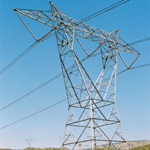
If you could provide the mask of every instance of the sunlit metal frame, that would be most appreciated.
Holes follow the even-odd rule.
[[[130,69],[140,55],[135,49],[123,41],[118,35],[118,29],[110,33],[71,18],[70,18],[63,13],[50,1],[50,11],[37,10],[19,9],[14,9],[25,26],[31,34],[35,40],[39,42],[49,36],[54,31],[56,36],[60,59],[68,101],[68,118],[66,124],[64,139],[62,144],[62,148],[66,147],[72,150],[88,148],[89,149],[96,150],[97,146],[101,145],[106,144],[106,149],[111,148],[115,150],[119,149],[122,150],[128,149],[123,133],[120,120],[116,106],[116,89],[117,67],[117,60],[119,56],[127,69]],[[96,81],[92,80],[89,74],[82,63],[90,58],[95,56],[100,55],[102,59],[102,70],[99,75]],[[20,14],[22,14],[35,20],[42,23],[51,28],[51,30],[39,39],[34,35],[22,18]],[[98,44],[98,45],[93,51],[89,53],[83,45],[79,38],[83,38],[94,42]],[[86,57],[81,60],[77,55],[74,49],[74,41],[77,41],[81,48],[85,53]],[[120,52],[122,51],[128,53],[134,54],[136,56],[134,60],[128,65]],[[111,137],[105,132],[103,128],[116,125],[111,129],[113,133]],[[103,107],[107,108],[108,106],[112,106],[106,111],[110,113],[106,117],[106,115],[102,110]],[[72,59],[69,63],[70,67],[68,69],[68,60]],[[74,81],[79,80],[81,84],[78,84]],[[123,143],[118,146],[115,145],[118,143]],[[110,72],[108,77],[107,72]],[[76,115],[78,111],[80,114]]]

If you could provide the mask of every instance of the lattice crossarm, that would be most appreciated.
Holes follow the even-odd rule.
[[[52,28],[55,28],[55,25],[52,24],[52,22],[57,22],[57,20],[55,20],[55,18],[51,15],[49,15],[53,13],[50,11],[33,10],[16,9],[13,10],[15,11],[30,18],[35,20],[48,26]]]
[[[60,25],[62,22],[63,26],[64,26],[69,29],[75,28],[76,30],[76,35],[93,41],[96,42],[100,43],[101,41],[106,40],[112,42],[114,42],[114,33],[116,30],[110,33],[100,29],[84,23],[81,21],[76,20],[67,16],[62,12],[54,5],[52,4],[54,3],[50,2],[51,10],[56,13],[55,17],[60,18],[56,21],[59,21]]]
[[[118,44],[117,42],[118,46],[118,54],[122,61],[128,70],[129,69],[130,69],[136,61],[140,55],[140,53],[136,50],[129,44],[121,38],[118,36]]]
[[[64,27],[69,29],[76,28],[76,35],[86,39],[91,40],[98,43],[103,43],[103,41],[109,41],[113,43],[114,41],[113,37],[113,32],[110,33],[102,30],[98,28],[92,26],[84,23],[82,22],[68,17],[58,9],[51,3],[50,2],[51,6],[51,10],[49,11],[38,10],[20,9],[15,9],[13,10],[32,19],[39,22],[44,24],[52,28],[56,28],[56,26],[60,26],[63,24]]]

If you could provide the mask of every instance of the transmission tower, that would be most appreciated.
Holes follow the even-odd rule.
[[[68,17],[62,12],[50,1],[50,11],[21,9],[14,9],[17,13],[24,24],[36,41],[44,40],[47,37],[49,37],[53,31],[56,36],[59,54],[67,97],[68,99],[68,116],[65,129],[64,139],[62,145],[63,148],[67,147],[67,148],[72,150],[83,149],[90,149],[95,150],[100,146],[105,145],[106,149],[123,150],[128,149],[123,133],[121,123],[116,106],[116,84],[118,60],[119,58],[122,63],[121,67],[125,66],[127,70],[133,65],[139,56],[138,52],[124,41],[118,36],[118,30],[107,32],[100,29]],[[51,28],[49,32],[40,38],[38,40],[20,16],[24,15],[48,26]]]
[[[26,139],[27,144],[27,148],[31,148],[31,143],[34,141],[31,139]]]

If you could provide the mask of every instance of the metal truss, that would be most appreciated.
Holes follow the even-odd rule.
[[[62,148],[67,148],[72,150],[83,149],[89,149],[96,150],[98,147],[103,146],[107,149],[122,150],[128,149],[123,133],[121,123],[116,106],[116,90],[117,66],[118,58],[123,62],[121,67],[125,66],[127,70],[133,65],[139,56],[138,52],[124,41],[118,36],[118,30],[111,32],[107,32],[100,29],[68,17],[63,13],[50,1],[50,11],[21,9],[14,9],[17,13],[24,24],[36,41],[44,40],[52,32],[54,32],[56,36],[60,59],[68,101],[68,116]],[[22,14],[50,27],[50,31],[39,39],[36,38],[36,37],[25,23],[21,16]],[[128,64],[128,62],[132,54],[132,59]],[[126,54],[130,56],[125,58]]]
[[[33,139],[26,139],[27,144],[27,148],[31,148],[31,144],[33,141]]]

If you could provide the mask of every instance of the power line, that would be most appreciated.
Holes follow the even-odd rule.
[[[114,5],[111,5],[107,7],[92,14],[80,20],[80,21],[85,22],[94,18],[109,11],[124,4],[130,1],[131,0],[122,0],[118,2],[113,4]]]
[[[52,105],[46,107],[36,112],[29,115],[18,120],[6,125],[2,127],[0,127],[0,130],[8,127],[18,123],[27,119],[41,113],[51,108],[56,106],[57,105],[58,105],[63,102],[67,100],[67,98],[64,99]],[[118,75],[122,74],[122,73],[131,69],[141,68],[142,67],[150,66],[150,64],[143,64],[145,65],[141,65],[133,67],[129,69],[124,70],[116,74]]]
[[[82,19],[81,21],[85,21],[84,22],[89,20],[97,16],[102,14],[115,8],[129,1],[130,0],[122,0],[118,2],[103,9],[99,11],[97,11],[97,12],[90,15]],[[7,65],[1,70],[0,71],[0,75],[1,75],[6,71],[12,66],[20,59],[31,50],[34,46],[38,44],[38,41],[36,41],[24,51],[18,56]],[[49,34],[48,38],[47,36],[46,39],[50,38],[54,36],[54,32],[53,34]]]
[[[25,94],[19,98],[10,103],[5,106],[1,108],[0,107],[0,111],[2,111],[13,105],[18,102],[22,100],[26,97],[30,95],[40,89],[48,84],[62,75],[62,73],[60,73],[55,76],[51,78],[37,87]],[[145,40],[150,40],[150,37],[140,40],[130,43],[130,45],[141,43],[147,41]],[[149,66],[150,64],[143,64],[145,65],[137,66],[136,67],[136,68],[135,67],[129,68],[131,69],[135,69],[140,67],[142,67]],[[125,70],[122,71],[118,73],[118,75],[129,70],[129,69],[125,69]],[[83,61],[86,59],[81,60]],[[69,69],[70,68],[66,69],[69,70]]]
[[[125,72],[130,70],[131,69],[135,69],[145,67],[150,66],[150,64],[144,64],[142,65],[141,65],[129,68],[130,69],[126,69],[117,73],[117,75],[119,75]]]
[[[10,39],[7,39],[9,40],[5,42],[2,46],[1,48],[0,46],[0,49],[4,48],[7,44],[8,46],[8,42],[9,43],[19,35],[21,31],[22,32],[24,28],[23,26],[21,29],[17,31],[17,33],[13,35]],[[29,24],[32,22],[30,21],[28,22],[26,23]],[[47,6],[47,5],[43,8],[44,10]]]
[[[41,109],[41,110],[34,113],[25,117],[14,122],[10,124],[4,126],[0,128],[1,129],[3,129],[9,126],[13,125],[22,121],[38,114],[61,103],[67,100],[67,99],[68,98],[64,99],[54,104],[44,108],[45,109]],[[9,104],[3,108],[1,109],[0,110],[1,111],[12,105],[17,102],[29,95],[32,94],[32,93],[46,85],[53,80],[54,80],[60,76],[62,75],[62,73],[57,75],[54,78],[47,81],[41,85],[31,91],[20,98]],[[97,12],[83,19],[82,18],[82,22],[84,19],[84,22],[89,20],[97,16],[106,12],[123,4],[129,1],[130,0],[127,0],[122,3],[117,5],[118,6],[113,6],[113,5],[118,4],[116,3],[112,5],[110,5],[114,7],[111,8],[107,7],[107,8]],[[22,53],[15,59],[3,69],[0,71],[0,75],[8,69],[22,57],[32,49],[33,48],[30,48],[33,44],[35,47],[34,42],[31,46]],[[147,38],[137,41],[130,43],[130,45],[132,45],[144,42],[148,40],[150,40],[150,36],[149,38]],[[142,65],[130,68],[131,69],[134,69],[142,67],[149,66],[150,64],[146,64]],[[120,72],[119,71],[118,75],[124,72],[126,72],[124,71]],[[118,3],[119,3],[123,1],[123,0],[119,2]],[[130,69],[127,69],[125,70],[127,71],[128,70]],[[52,34],[49,35],[53,36]]]
[[[11,67],[25,55],[34,47],[38,44],[38,41],[36,41],[32,44],[20,54],[8,64],[1,70],[0,71],[0,75],[1,75]]]
[[[68,99],[66,98],[64,99],[63,99],[59,101],[58,102],[48,106],[36,112],[22,118],[18,120],[6,125],[2,127],[0,127],[0,130],[8,127],[18,123],[29,118],[34,116],[47,110],[53,107],[55,107],[55,106],[60,104],[66,101]]]
[[[44,39],[37,40],[26,49],[15,58],[8,64],[2,69],[0,71],[0,75],[1,75],[11,67],[24,56],[33,48],[39,43],[47,39],[52,37],[53,35],[54,37],[54,33],[52,34],[48,34],[46,38],[45,36]]]
[[[0,109],[0,111],[2,111],[11,106],[20,101],[26,97],[30,95],[36,91],[47,85],[47,84],[51,82],[62,75],[62,73],[60,73],[58,74],[52,78],[43,83],[39,86],[30,91],[19,98],[15,100],[7,105]]]
[[[23,26],[21,29],[17,31],[17,33],[13,35],[10,39],[7,39],[9,40],[5,42],[2,46],[1,48],[0,46],[0,49],[4,48],[7,44],[8,46],[8,43],[10,43],[10,41],[11,41],[15,38],[16,38],[18,34],[19,36],[20,31],[21,33],[24,28]]]
[[[112,5],[105,8],[90,15],[86,17],[79,21],[84,21],[84,22],[89,20],[97,16],[102,14],[115,8],[129,1],[129,0],[126,1],[125,0],[122,0]],[[19,33],[23,31],[22,30],[25,28],[20,28],[22,29],[18,30],[18,32],[7,41],[0,49],[4,48],[7,44],[8,46],[8,43],[14,39],[15,38],[16,38]],[[25,10],[27,9],[22,9]],[[125,1],[124,3],[123,1],[124,1]],[[121,3],[122,1],[123,3]]]
[[[34,92],[38,90],[46,85],[57,78],[63,74],[61,73],[58,74],[54,77],[50,79],[34,89],[24,95],[17,99],[12,102],[4,107],[0,109],[0,111],[4,110],[14,104],[20,101],[24,98],[28,96]],[[0,71],[0,75],[6,71],[8,69],[21,58],[31,50],[38,42],[36,41],[24,51],[12,61],[5,67]],[[108,11],[107,9],[110,8],[111,8],[110,10],[119,6],[122,5],[122,4],[127,2],[130,0],[126,1],[122,0],[106,8],[95,13],[91,15],[82,19],[82,20],[87,19],[89,20],[89,16],[90,18],[91,19],[92,19],[94,15],[98,15],[101,11],[101,14],[106,9]],[[132,45],[144,42],[148,40],[150,40],[150,37],[140,40],[130,43],[130,45]],[[45,38],[47,39],[48,38],[53,36],[55,34],[49,34],[49,37]],[[125,69],[123,72],[126,71]],[[113,8],[110,7],[114,6],[113,7]],[[144,64],[143,68],[145,66]],[[121,3],[122,1],[123,3]]]
[[[122,0],[118,2],[113,4],[114,5],[111,5],[105,8],[90,15],[82,19],[81,21],[85,22],[98,16],[111,10],[126,3],[130,1],[131,0]]]
[[[40,42],[36,41],[25,50],[20,54],[13,60],[0,71],[0,75],[1,75],[6,71],[18,61],[25,55],[34,47]],[[150,37],[149,37],[142,39],[128,44],[127,42],[127,45],[134,45],[140,43],[142,43],[146,41],[150,40]],[[54,32],[53,34],[49,34],[48,37],[45,38],[45,40],[54,36]]]
[[[143,39],[130,43],[130,45],[134,45],[140,43],[142,43],[146,41],[150,40],[150,37],[148,37]]]
[[[131,45],[129,46],[133,45],[145,42],[146,41],[150,40],[150,37],[149,37],[139,40],[129,43],[128,43],[125,41],[120,37],[119,38],[126,43],[125,46],[127,45]],[[132,48],[134,49],[133,46]]]

